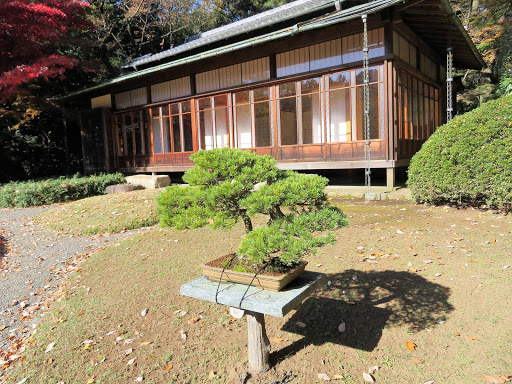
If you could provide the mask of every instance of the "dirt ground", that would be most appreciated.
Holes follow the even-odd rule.
[[[24,355],[24,362],[8,372],[7,383],[17,383],[26,378],[28,383],[127,383],[139,380],[145,383],[260,383],[264,384],[324,382],[327,377],[341,383],[364,383],[363,374],[373,367],[380,367],[372,376],[377,383],[486,383],[484,376],[504,376],[512,372],[512,306],[511,291],[512,217],[475,209],[459,210],[447,207],[431,207],[396,201],[369,202],[339,199],[338,203],[350,219],[350,227],[338,230],[338,244],[321,249],[317,255],[309,257],[308,269],[325,273],[329,282],[297,310],[282,318],[266,317],[267,332],[271,342],[273,368],[265,374],[245,377],[247,357],[247,321],[232,319],[226,307],[180,296],[179,287],[200,274],[199,264],[235,250],[243,233],[241,225],[229,231],[204,229],[184,231],[155,228],[147,232],[111,246],[91,257],[70,277],[65,294],[52,306]]]

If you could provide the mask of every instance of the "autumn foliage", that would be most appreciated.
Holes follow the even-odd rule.
[[[89,5],[85,2],[72,0],[2,0],[0,4],[0,65],[0,102],[5,102],[17,94],[21,86],[37,79],[63,78],[66,70],[75,66],[79,62],[76,58],[59,53],[59,48],[69,42],[73,33],[94,28],[92,24],[86,20],[85,8]]]

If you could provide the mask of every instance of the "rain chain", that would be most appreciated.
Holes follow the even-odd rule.
[[[366,198],[370,199],[371,175],[370,136],[370,106],[369,83],[369,54],[368,43],[367,20],[367,15],[362,15],[362,19],[364,28],[363,37],[364,37],[363,48],[363,66],[364,84],[363,88],[364,100],[364,116],[363,120],[364,128],[365,152],[365,176]]]
[[[447,94],[447,121],[450,121],[452,119],[453,107],[452,91],[453,83],[453,50],[451,47],[447,49],[447,68],[446,72]]]

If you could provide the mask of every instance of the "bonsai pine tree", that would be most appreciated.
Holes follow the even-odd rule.
[[[202,227],[209,224],[214,227],[230,228],[240,220],[244,223],[246,234],[236,252],[236,256],[242,264],[257,269],[263,266],[271,266],[273,270],[285,269],[299,264],[305,255],[313,254],[317,248],[335,242],[335,234],[331,231],[349,224],[342,211],[329,204],[324,189],[327,184],[327,179],[316,175],[309,175],[278,169],[276,160],[269,156],[262,156],[237,149],[215,149],[208,151],[200,151],[190,156],[195,166],[184,174],[183,180],[189,184],[186,188],[177,184],[170,187],[158,197],[158,211],[161,225],[175,227],[179,229]],[[255,228],[251,219],[258,214],[266,215],[268,219],[266,224]]]

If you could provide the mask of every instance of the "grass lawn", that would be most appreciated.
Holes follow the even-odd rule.
[[[72,202],[67,204],[60,205],[38,216],[37,220],[42,224],[53,230],[74,235],[89,235],[109,232],[109,233],[155,225],[158,221],[155,213],[157,204],[155,198],[163,190],[153,189],[147,190],[139,190],[125,193],[97,196]]]
[[[320,250],[319,255],[309,258],[309,269],[326,273],[331,282],[306,301],[301,308],[282,318],[266,317],[268,335],[271,340],[273,369],[266,374],[250,378],[249,383],[279,383],[290,370],[295,384],[323,382],[317,374],[340,375],[339,383],[364,383],[362,373],[375,365],[381,368],[373,374],[377,383],[485,383],[484,375],[506,375],[512,371],[512,327],[511,268],[502,268],[511,264],[512,234],[512,217],[483,211],[421,206],[406,202],[366,202],[355,200],[339,200],[340,205],[350,218],[351,225],[338,231],[338,244]],[[180,285],[200,275],[199,264],[234,250],[239,242],[243,227],[237,226],[231,231],[203,229],[184,231],[155,228],[143,234],[114,245],[92,256],[70,278],[64,296],[53,304],[24,355],[24,361],[11,372],[6,382],[14,384],[27,377],[27,383],[131,383],[141,376],[144,383],[239,383],[238,375],[246,369],[247,349],[246,319],[233,320],[226,307],[179,296]],[[80,207],[73,203],[60,209],[77,211]],[[338,325],[346,323],[346,331],[339,332]],[[413,352],[407,348],[407,341],[416,346]],[[50,351],[44,352],[51,343],[55,343]],[[148,315],[140,316],[145,307]]]

